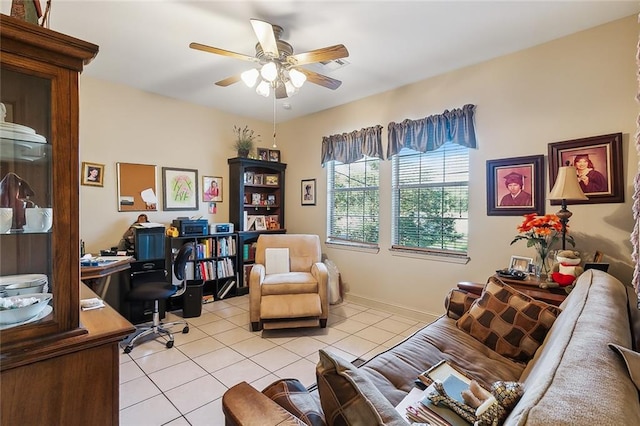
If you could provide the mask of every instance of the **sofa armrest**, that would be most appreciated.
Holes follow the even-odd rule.
[[[238,425],[247,426],[296,425],[304,425],[303,422],[246,382],[242,382],[227,390],[223,396],[222,401],[222,409],[225,416],[225,425],[230,426]]]

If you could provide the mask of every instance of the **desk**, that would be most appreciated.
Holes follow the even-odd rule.
[[[550,288],[544,289],[539,287],[540,281],[539,279],[533,276],[529,276],[524,280],[518,280],[500,277],[495,276],[506,284],[527,295],[535,299],[557,306],[567,297],[567,294],[563,288]],[[481,294],[484,284],[469,282],[459,282],[457,288],[468,291],[474,294]]]
[[[96,266],[81,266],[81,280],[90,288],[97,293],[99,288],[99,296],[103,300],[108,290],[112,274],[122,271],[130,269],[130,265],[132,258],[131,256],[104,256],[99,258],[103,260]]]
[[[0,365],[2,370],[0,393],[0,425],[28,425],[53,424],[68,425],[90,424],[94,426],[111,426],[119,424],[119,375],[120,355],[119,342],[136,330],[131,324],[108,305],[103,308],[80,312],[80,334],[64,334],[55,339],[41,339],[37,345],[27,348],[19,347],[4,354]],[[80,298],[84,299],[98,296],[85,285],[80,284]]]

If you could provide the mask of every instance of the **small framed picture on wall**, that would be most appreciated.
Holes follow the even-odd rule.
[[[316,205],[316,180],[314,179],[301,180],[301,205]]]
[[[82,162],[82,184],[90,186],[98,186],[103,187],[104,178],[104,165],[95,163]]]

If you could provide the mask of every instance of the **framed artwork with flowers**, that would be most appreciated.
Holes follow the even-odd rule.
[[[163,195],[163,211],[198,210],[198,170],[186,169],[162,167]]]
[[[544,155],[536,155],[492,160],[487,160],[487,216],[517,216],[530,213],[545,214],[545,196],[544,192],[545,184]]]

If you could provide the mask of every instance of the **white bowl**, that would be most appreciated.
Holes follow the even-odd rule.
[[[25,321],[36,316],[47,306],[53,295],[48,293],[36,293],[25,295],[13,296],[2,298],[5,301],[10,301],[12,304],[21,299],[31,298],[32,297],[38,299],[37,303],[22,307],[16,308],[0,308],[0,324],[11,324]]]
[[[35,284],[31,283],[22,283],[20,284],[15,284],[7,286],[4,289],[5,296],[16,296],[21,295],[38,293],[42,293],[44,287],[46,283]]]

